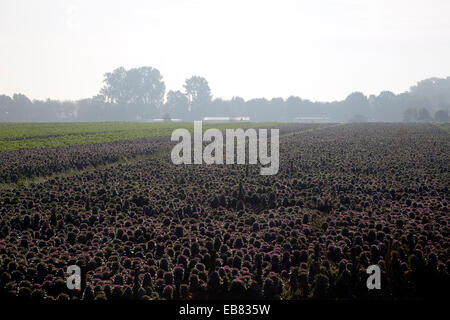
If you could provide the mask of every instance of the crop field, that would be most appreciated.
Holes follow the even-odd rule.
[[[449,284],[450,137],[448,126],[428,124],[373,123],[359,124],[257,124],[267,128],[280,127],[280,170],[275,176],[261,176],[257,165],[174,165],[170,157],[170,132],[181,124],[86,123],[82,124],[0,124],[0,131],[0,289],[2,297],[42,300],[209,299],[412,299],[445,295]],[[66,270],[69,265],[81,266],[82,273],[82,290],[69,290],[66,285]],[[368,265],[381,266],[381,290],[368,290],[366,285]],[[208,124],[218,129],[256,126],[249,124]]]
[[[192,132],[194,123],[162,124],[125,123],[115,123],[86,124],[58,124],[55,129],[49,124],[19,124],[16,131],[12,130],[15,124],[0,124],[0,128],[4,129],[0,134],[2,138],[0,150],[4,150],[7,152],[0,152],[0,161],[3,165],[0,169],[0,184],[22,182],[30,178],[43,177],[62,172],[101,166],[120,161],[127,161],[137,157],[148,156],[167,151],[170,146],[170,136],[172,131],[177,128],[185,128]],[[323,127],[330,126],[330,124],[301,124],[247,123],[204,123],[203,130],[214,127],[221,130],[228,129],[256,127],[265,128],[280,127],[280,134],[286,135],[301,131],[314,130]],[[76,126],[81,125],[85,132]]]
[[[165,136],[169,136],[174,129],[179,128],[185,128],[191,131],[193,130],[193,123],[141,123],[119,122],[105,122],[101,123],[0,123],[0,151],[39,148],[46,148],[64,146],[80,145],[94,143],[103,143],[108,142]],[[228,128],[244,128],[270,126],[274,126],[276,123],[203,123],[204,129],[213,128],[223,129]]]

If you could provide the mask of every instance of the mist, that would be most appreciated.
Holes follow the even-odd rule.
[[[0,54],[0,121],[150,121],[163,118],[190,120],[206,117],[250,117],[251,121],[303,121],[295,118],[316,117],[305,121],[392,121],[433,119],[436,112],[448,110],[448,77],[450,73],[450,2],[441,0],[375,1],[334,0],[312,1],[282,0],[215,1],[207,0],[141,1],[74,0],[70,1],[45,0],[40,1],[6,0],[0,2],[0,36],[2,43]],[[129,87],[122,97],[114,96],[114,88],[107,84],[115,77]],[[210,89],[194,99],[195,92],[185,87],[188,79]],[[417,91],[410,88],[414,83],[427,78]],[[147,81],[139,85],[138,79]]]
[[[202,76],[193,76],[186,80],[182,88],[176,91],[170,90],[166,92],[166,86],[160,71],[151,67],[127,69],[120,67],[104,75],[104,85],[94,97],[74,101],[44,100],[31,100],[23,94],[15,94],[11,97],[6,95],[0,95],[0,121],[25,122],[53,122],[140,121],[165,121],[222,120],[231,119],[235,120],[295,122],[424,122],[434,121],[445,122],[449,119],[448,113],[450,108],[450,78],[432,78],[420,81],[404,93],[396,94],[390,91],[383,91],[378,95],[367,96],[360,92],[352,92],[344,100],[325,102],[312,101],[296,96],[291,96],[286,99],[280,98],[257,98],[246,100],[238,96],[228,100],[213,97],[208,81]]]

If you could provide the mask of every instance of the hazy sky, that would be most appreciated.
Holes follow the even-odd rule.
[[[405,91],[418,80],[434,76],[441,77],[450,76],[450,1],[444,0],[330,0],[326,1],[198,0],[122,1],[0,0],[0,94],[24,93],[31,98],[75,99],[89,97],[97,94],[102,84],[103,74],[121,66],[127,67],[151,66],[161,70],[167,89],[181,90],[185,79],[193,75],[203,75],[209,82],[214,97],[230,98],[235,95],[248,99],[256,97],[286,97],[295,95],[313,100],[328,101],[342,99],[353,91],[361,91],[366,94],[376,94],[385,89],[398,93]]]

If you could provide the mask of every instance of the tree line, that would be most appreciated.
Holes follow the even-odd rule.
[[[400,94],[384,91],[377,95],[367,96],[360,92],[354,92],[347,96],[345,100],[329,102],[315,102],[292,95],[288,99],[278,98],[269,99],[259,98],[247,100],[237,96],[229,100],[213,97],[207,80],[200,76],[193,76],[186,80],[181,90],[169,90],[166,94],[166,86],[159,70],[149,67],[127,69],[120,67],[106,74],[99,94],[93,97],[76,101],[42,100],[31,100],[23,94],[15,94],[11,97],[6,95],[0,95],[0,121],[33,122],[82,121],[145,121],[157,118],[167,121],[171,119],[180,119],[184,121],[200,120],[204,117],[249,117],[253,121],[303,121],[310,117],[319,117],[324,121],[341,122],[346,121],[355,122],[378,121],[397,122],[401,121],[414,122],[436,121],[449,122],[450,96],[450,78],[431,78],[420,81],[408,91]]]

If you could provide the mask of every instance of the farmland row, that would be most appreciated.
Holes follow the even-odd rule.
[[[107,123],[0,123],[0,151],[43,148],[51,148],[63,146],[68,146],[81,145],[93,143],[101,143],[165,136],[169,136],[174,129],[179,128],[185,128],[191,131],[193,130],[193,123],[134,123],[124,122],[112,123]],[[204,129],[213,128],[223,129],[226,128],[242,128],[274,126],[274,123],[204,123]]]
[[[110,142],[96,143],[85,143],[81,145],[65,146],[50,148],[23,149],[0,152],[0,161],[3,165],[0,169],[0,183],[15,183],[31,177],[48,176],[58,173],[73,170],[81,170],[88,167],[95,167],[120,161],[125,159],[129,160],[138,156],[144,156],[149,155],[166,150],[172,145],[168,136],[160,136],[158,137],[133,139],[129,140],[118,140]],[[281,135],[330,126],[330,124],[283,124],[277,126],[280,130]],[[225,128],[234,127],[234,124],[230,125],[220,124],[217,128]],[[257,126],[269,128],[275,127],[272,125],[265,125],[261,123]],[[96,139],[105,139],[100,134],[93,137]],[[61,142],[65,136],[58,138]],[[212,125],[202,128],[205,130]]]

